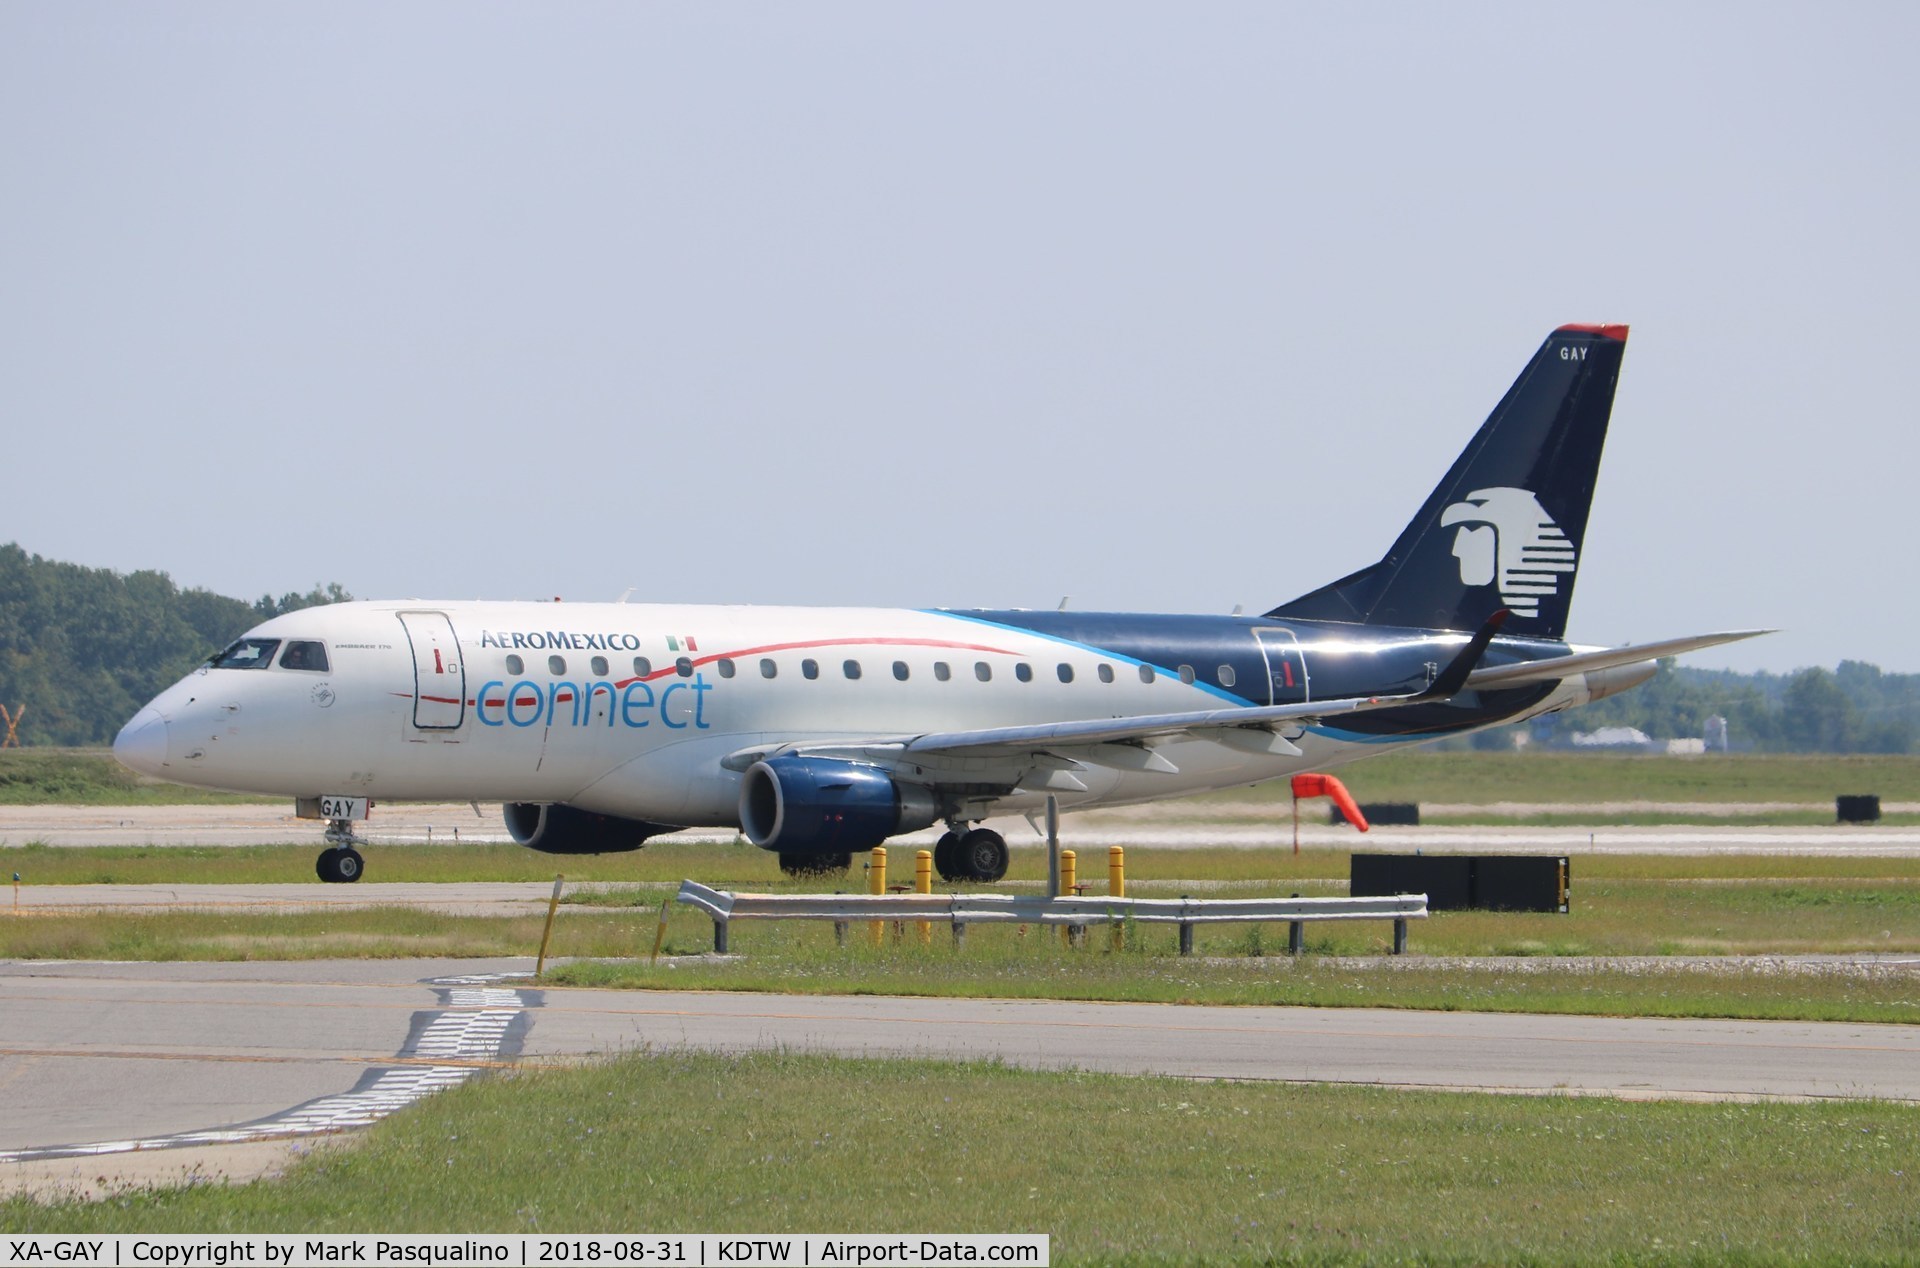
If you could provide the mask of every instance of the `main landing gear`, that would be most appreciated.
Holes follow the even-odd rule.
[[[316,873],[321,881],[332,883],[349,883],[359,881],[364,871],[364,859],[355,846],[361,843],[352,830],[351,822],[346,820],[332,820],[325,834],[326,847],[316,860]]]
[[[984,828],[976,827],[968,830],[951,829],[940,838],[934,849],[934,867],[944,880],[989,883],[1002,879],[1008,870],[1010,853],[1004,838],[997,832]]]

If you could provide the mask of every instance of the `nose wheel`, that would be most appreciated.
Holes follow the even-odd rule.
[[[316,874],[321,881],[331,883],[349,883],[359,881],[364,871],[364,859],[355,846],[361,842],[353,833],[351,823],[346,820],[335,820],[330,823],[325,835],[327,846],[320,854],[316,862]]]
[[[316,873],[321,881],[332,883],[347,883],[359,881],[364,869],[364,860],[358,851],[350,847],[338,848],[330,847],[319,855],[316,864]]]

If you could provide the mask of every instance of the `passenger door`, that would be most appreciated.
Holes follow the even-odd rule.
[[[1266,663],[1269,682],[1269,703],[1273,705],[1311,702],[1310,680],[1306,663],[1296,635],[1291,629],[1276,627],[1272,628],[1256,628],[1255,634]]]
[[[460,649],[449,618],[442,612],[403,612],[399,617],[411,645],[415,674],[413,724],[418,729],[446,730],[457,729],[464,720],[465,698],[465,675]]]

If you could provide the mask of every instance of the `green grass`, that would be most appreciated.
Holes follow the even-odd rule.
[[[592,961],[559,968],[562,981],[636,987],[1096,999],[1920,1022],[1920,976],[1909,970],[1795,970],[1734,960],[1703,967],[1680,961],[1651,970],[1609,964],[1607,956],[1702,957],[1820,952],[1920,952],[1920,860],[1802,856],[1575,856],[1570,914],[1444,912],[1410,925],[1411,958],[1389,960],[1390,924],[1379,921],[1310,926],[1306,958],[1287,958],[1285,925],[1201,927],[1193,959],[1179,957],[1173,928],[1140,924],[1126,931],[1126,951],[1114,955],[1104,928],[1073,952],[1042,928],[976,927],[959,955],[939,925],[924,950],[910,925],[904,944],[871,949],[860,924],[843,950],[823,922],[737,922],[731,934],[737,960],[648,963],[661,905],[689,872],[729,888],[799,890],[764,853],[747,847],[687,846],[608,859],[549,859],[509,846],[405,846],[374,854],[375,874],[391,880],[549,879],[556,862],[573,873],[550,955]],[[235,849],[30,849],[17,852],[28,875],[25,916],[0,919],[0,956],[18,959],[294,959],[362,957],[534,955],[542,917],[454,916],[400,908],[266,913],[240,910],[67,912],[32,907],[32,883],[57,879],[161,882],[306,880],[311,847]],[[1129,892],[1144,897],[1343,893],[1348,860],[1345,852],[1220,850],[1135,852]],[[698,956],[711,949],[712,925],[695,910],[672,904],[665,939],[670,956]],[[583,883],[577,873],[616,870],[655,877],[646,883]],[[1027,851],[1014,888],[1037,889],[1039,860]],[[806,889],[865,888],[858,873]],[[1473,962],[1486,957],[1522,957],[1524,967]]]
[[[53,748],[0,749],[0,805],[76,804],[95,805],[243,804],[260,800],[255,797],[210,792],[155,780],[122,768],[106,750]]]
[[[1406,1092],[1029,1072],[978,1063],[850,1060],[783,1053],[730,1057],[674,1053],[483,1080],[437,1096],[374,1127],[356,1147],[321,1147],[277,1181],[146,1190],[98,1203],[0,1201],[0,1228],[11,1233],[632,1231],[818,1233],[958,1231],[1050,1233],[1054,1262],[1913,1262],[1920,1252],[1920,1109],[1875,1103],[1712,1105]]]
[[[1358,800],[1485,804],[1503,801],[1543,803],[1613,801],[1831,802],[1839,794],[1874,793],[1886,801],[1920,801],[1920,756],[1788,754],[1774,755],[1708,755],[1686,758],[1556,753],[1405,752],[1389,753],[1336,769]],[[1285,799],[1285,787],[1260,787],[1222,796]]]

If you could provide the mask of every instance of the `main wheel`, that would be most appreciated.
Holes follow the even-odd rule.
[[[848,871],[851,864],[851,853],[806,854],[780,853],[779,866],[785,874],[797,878],[817,876]]]
[[[959,857],[959,834],[949,830],[938,839],[933,851],[934,868],[943,880],[951,882],[966,879]]]
[[[976,881],[990,883],[1002,879],[1008,870],[1010,855],[1005,839],[997,832],[983,828],[976,828],[964,834],[958,842],[959,863],[967,877]]]

